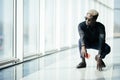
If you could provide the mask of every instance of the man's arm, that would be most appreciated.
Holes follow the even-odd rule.
[[[81,39],[81,45],[84,46],[85,46],[84,39],[83,40],[84,36],[84,33],[82,29],[81,30],[82,24],[79,24],[78,29],[79,35]]]
[[[84,27],[81,23],[78,27],[78,31],[80,36],[81,42],[81,53],[82,57],[85,57],[85,55],[87,52],[84,41],[84,31],[81,29],[84,28]]]
[[[99,31],[100,29],[99,41],[99,54],[101,54],[102,50],[102,46],[104,45],[105,41],[106,33],[105,32],[105,28],[103,24],[101,27],[100,25]]]

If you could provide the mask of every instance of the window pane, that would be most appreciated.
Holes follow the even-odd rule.
[[[37,42],[36,44],[37,36],[36,38],[37,34],[37,30],[39,17],[39,0],[24,0],[24,56],[29,55],[34,53],[35,55],[36,51],[36,46]]]
[[[68,26],[68,21],[69,15],[68,17],[69,13],[68,8],[69,2],[66,0],[60,0],[60,25],[59,23],[60,27],[60,48],[64,47],[68,47],[68,42],[69,42],[68,38],[68,34],[67,34],[69,29],[67,29],[71,26]]]
[[[72,32],[71,36],[72,34],[71,41],[72,46],[73,45],[77,44],[78,45],[79,34],[78,33],[78,24],[82,21],[80,20],[84,20],[84,16],[83,16],[85,11],[83,10],[85,9],[84,5],[85,3],[84,2],[80,0],[80,2],[77,0],[76,1],[72,1]],[[80,4],[79,5],[79,3],[80,3]],[[81,6],[82,6],[82,7],[81,8]]]
[[[1,10],[0,15],[0,59],[12,57],[13,50],[12,52],[13,48],[13,0],[0,0],[0,12]]]
[[[55,49],[55,0],[46,0],[45,3],[45,51],[49,51],[50,50]]]

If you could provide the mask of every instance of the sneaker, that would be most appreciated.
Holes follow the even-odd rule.
[[[86,63],[84,62],[82,62],[78,64],[77,67],[78,68],[85,68],[86,67]]]

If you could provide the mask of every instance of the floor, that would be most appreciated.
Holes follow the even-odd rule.
[[[107,40],[107,43],[111,46],[111,50],[110,54],[107,55],[105,59],[103,59],[106,64],[106,68],[103,69],[103,71],[98,71],[96,68],[96,62],[94,58],[98,51],[96,50],[89,49],[87,50],[90,55],[90,58],[88,59],[86,59],[87,65],[87,67],[82,69],[76,69],[76,65],[81,61],[79,57],[79,52],[78,48],[74,48],[69,50],[67,50],[54,54],[44,57],[34,60],[24,63],[11,67],[6,69],[0,70],[0,80],[120,80],[120,46],[119,44],[120,38],[114,38],[116,39],[111,39]]]

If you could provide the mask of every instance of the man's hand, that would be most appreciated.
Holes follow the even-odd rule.
[[[104,70],[101,68],[106,67],[105,63],[103,61],[99,56],[100,55],[96,55],[95,60],[96,58],[97,64],[97,69],[100,71]]]
[[[102,61],[101,60],[103,59],[98,59],[97,62],[97,69],[100,71],[102,71],[103,65],[102,66]]]
[[[87,54],[87,50],[86,50],[85,46],[82,46],[81,51],[82,57],[85,57],[85,54]]]

